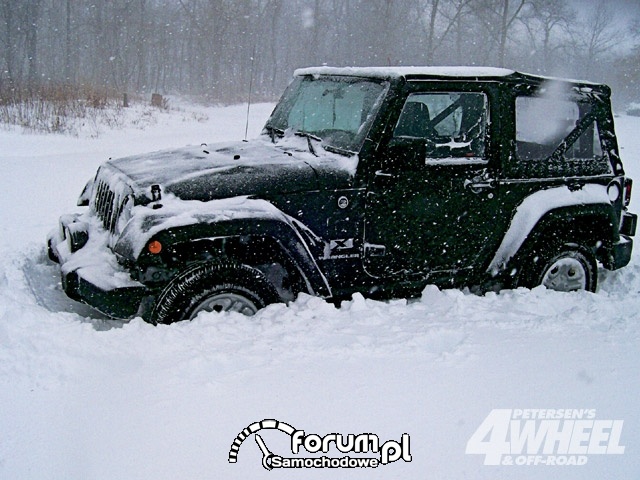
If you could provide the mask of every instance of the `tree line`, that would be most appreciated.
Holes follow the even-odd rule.
[[[107,0],[0,0],[0,92],[51,85],[85,85],[110,89],[115,92],[193,94],[213,102],[246,101],[250,86],[257,98],[273,99],[285,86],[296,68],[312,65],[477,65],[502,66],[540,74],[581,78],[611,84],[619,101],[640,101],[640,50],[636,34],[640,26],[640,5],[632,11],[619,12],[608,2],[579,3],[568,0]]]

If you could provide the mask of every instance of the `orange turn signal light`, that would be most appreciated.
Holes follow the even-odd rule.
[[[159,254],[162,250],[162,245],[159,241],[155,240],[149,242],[147,246],[148,250],[151,254]]]

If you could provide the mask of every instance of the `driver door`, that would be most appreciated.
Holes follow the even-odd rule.
[[[489,97],[485,92],[449,91],[414,93],[408,96],[382,159],[381,166],[369,180],[365,218],[365,266],[371,274],[384,277],[414,275],[427,276],[429,272],[468,269],[481,260],[484,252],[496,246],[494,217],[500,218],[499,186],[495,180],[494,163],[491,159],[489,141]]]

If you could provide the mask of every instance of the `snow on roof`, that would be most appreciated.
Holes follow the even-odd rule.
[[[602,85],[595,82],[550,76],[545,76],[520,72],[510,69],[495,67],[461,66],[408,66],[386,67],[335,67],[324,66],[320,67],[310,67],[298,69],[294,72],[294,76],[313,75],[334,75],[357,76],[390,79],[388,78],[415,77],[440,77],[485,78],[507,77],[513,75],[526,79],[541,81],[560,81],[578,85],[588,85],[601,87]]]
[[[332,67],[324,66],[322,67],[312,67],[299,69],[295,71],[295,76],[310,75],[336,75],[359,76],[387,78],[392,78],[412,76],[468,77],[499,77],[513,75],[516,71],[504,68],[488,67],[458,66],[439,66],[421,67],[413,66],[391,67]]]

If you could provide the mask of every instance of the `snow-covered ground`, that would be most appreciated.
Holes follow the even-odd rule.
[[[640,249],[626,269],[601,273],[598,294],[518,290],[481,297],[459,291],[427,288],[419,301],[374,302],[358,296],[339,309],[306,295],[290,306],[273,305],[249,319],[235,314],[203,315],[193,322],[154,327],[136,319],[128,323],[111,321],[63,296],[56,267],[45,258],[44,238],[62,213],[72,212],[79,192],[104,159],[174,146],[243,138],[245,106],[160,113],[144,130],[135,127],[105,132],[97,138],[32,135],[0,130],[0,479],[115,479],[388,478],[488,479],[499,478],[637,478],[640,473],[640,373]],[[465,453],[468,441],[493,409],[593,409],[585,419],[624,421],[618,445],[625,446],[624,454],[586,454],[587,463],[579,466],[485,466],[483,455]],[[276,419],[309,433],[377,434],[382,442],[409,434],[412,462],[399,461],[373,469],[324,469],[265,471],[260,464],[262,455],[253,435],[239,448],[238,463],[227,462],[232,441],[246,426],[263,419]],[[640,181],[640,118],[622,116],[616,119],[626,170]],[[286,457],[305,456],[291,454],[287,434],[265,429],[260,434],[271,451]],[[613,444],[611,427],[599,437],[588,427],[574,431],[573,446]],[[256,136],[272,105],[252,106],[250,136]],[[631,206],[640,211],[640,182]],[[335,448],[327,456],[343,457]]]

